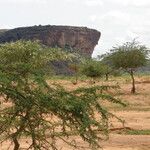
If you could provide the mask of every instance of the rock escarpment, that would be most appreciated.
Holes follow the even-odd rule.
[[[59,47],[63,48],[70,47],[74,50],[77,50],[79,54],[90,57],[93,52],[94,48],[97,44],[101,34],[99,31],[85,27],[81,27],[63,26],[52,26],[48,25],[46,26],[42,26],[24,27],[18,28],[7,31],[2,34],[0,34],[0,43],[10,42],[19,40],[23,39],[24,40],[38,40],[43,44],[48,46],[49,47]]]

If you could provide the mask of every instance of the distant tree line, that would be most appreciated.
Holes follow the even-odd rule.
[[[149,52],[148,48],[144,45],[138,44],[140,43],[134,40],[133,41],[124,43],[124,44],[120,46],[114,47],[107,53],[101,56],[98,56],[98,60],[91,60],[85,63],[82,68],[82,73],[86,75],[87,76],[94,78],[99,77],[103,77],[101,76],[105,75],[107,81],[110,74],[111,75],[119,74],[120,71],[123,71],[127,73],[131,76],[132,82],[132,86],[131,93],[135,93],[136,91],[135,84],[135,80],[134,75],[137,70],[141,67],[148,66],[146,67],[150,68],[149,57]]]

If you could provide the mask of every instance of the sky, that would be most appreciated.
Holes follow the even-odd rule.
[[[63,25],[80,26],[84,26],[95,29],[101,32],[101,37],[98,44],[95,48],[93,56],[100,55],[108,51],[114,46],[119,45],[125,42],[133,40],[135,37],[140,42],[150,47],[150,0],[0,0],[0,29],[8,29],[25,26],[42,25]]]

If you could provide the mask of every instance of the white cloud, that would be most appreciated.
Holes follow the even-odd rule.
[[[85,4],[88,6],[103,6],[103,1],[101,0],[85,0]]]
[[[4,3],[3,4],[7,3],[11,4],[9,3],[20,3],[18,4],[23,3],[41,3],[39,4],[43,3],[47,3],[49,1],[47,0],[0,0],[0,3]]]
[[[76,0],[65,0],[65,2],[73,3],[78,1]]]
[[[150,5],[150,0],[133,0],[129,1],[129,6],[130,4],[134,6],[140,6],[138,7],[142,6],[145,6]]]
[[[125,42],[125,40],[126,42],[125,37],[115,37],[114,39],[116,42],[116,44],[121,44]]]
[[[150,0],[109,0],[113,3],[117,3],[121,5],[128,6],[132,6],[141,7],[145,6],[150,5]]]
[[[75,3],[76,1],[76,4],[82,4],[88,6],[98,6],[96,7],[101,6],[103,5],[103,0],[81,0],[83,1],[77,0],[65,0],[66,2],[71,3]]]
[[[105,13],[101,14],[94,14],[89,16],[89,21],[94,22],[100,24],[104,24],[104,27],[110,25],[116,26],[121,25],[126,26],[124,25],[128,25],[131,20],[131,18],[129,14],[124,12],[115,10],[112,10]]]
[[[128,15],[129,14],[121,11],[114,10],[109,12],[104,16],[106,17],[110,17],[121,20],[129,21],[130,20],[130,16]]]
[[[132,40],[139,37],[139,34],[138,34],[134,32],[129,30],[126,32],[126,36],[127,40]]]
[[[117,26],[119,25],[123,26],[128,25],[131,20],[131,18],[129,14],[125,12],[122,12],[120,9],[119,11],[115,10],[110,10],[112,11],[108,11],[108,12],[103,14],[96,18],[96,17],[94,18],[94,15],[93,18],[94,19],[98,19],[96,20],[99,22],[103,22],[107,25],[110,25],[108,24]]]
[[[98,18],[97,15],[91,15],[90,17],[89,15],[89,20],[93,22],[97,21]]]

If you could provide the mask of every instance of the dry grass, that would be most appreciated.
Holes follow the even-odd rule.
[[[131,85],[130,81],[131,81],[129,77],[125,78],[114,78],[107,82],[103,81],[99,81],[94,85],[120,85],[120,89],[114,91],[108,91],[112,94],[126,102],[129,105],[125,108],[116,105],[105,104],[110,110],[111,111],[121,118],[125,120],[125,126],[129,127],[136,130],[142,130],[147,131],[145,130],[150,130],[150,76],[144,76],[142,77],[136,77],[136,85],[137,93],[135,94],[131,94],[130,91]],[[103,142],[102,144],[104,148],[104,150],[149,150],[150,148],[150,135],[127,135],[122,133],[121,135],[115,134],[117,133],[111,133],[110,138],[107,142]],[[83,87],[87,87],[91,86],[91,83],[87,80],[80,82],[76,85],[74,85],[69,81],[58,80],[57,83],[61,83],[66,89],[72,90],[82,86]],[[110,123],[113,123],[115,127],[121,127],[122,125],[118,122],[117,121],[112,119]]]
[[[121,107],[117,105],[110,105],[109,103],[105,103],[105,104],[109,109],[111,111],[121,118],[125,120],[125,126],[137,130],[150,130],[150,76],[146,76],[144,77],[136,77],[136,83],[137,93],[135,94],[131,94],[130,91],[131,86],[130,82],[130,78],[113,78],[109,81],[107,82],[100,80],[102,81],[97,81],[95,85],[120,85],[120,89],[114,90],[109,91],[110,93],[126,102],[129,105],[125,108]],[[108,141],[104,142],[101,143],[104,148],[104,150],[149,150],[150,148],[150,135],[132,135],[124,134],[122,131],[122,134],[118,134],[114,132],[113,131],[110,135],[110,139]],[[48,80],[48,84],[54,83],[54,82],[65,87],[65,88],[69,90],[73,90],[79,87],[88,87],[92,85],[90,81],[88,80],[79,81],[79,83],[75,85],[69,80],[64,80],[60,79],[62,80]],[[62,146],[62,150],[71,150],[71,148],[57,140],[57,144]],[[117,121],[112,119],[110,123],[113,123],[115,127],[122,127],[122,125],[118,122]],[[72,137],[77,139],[79,144],[83,146],[86,146],[82,141],[77,138],[79,137]],[[4,146],[1,146],[0,150],[6,150],[6,145],[2,145]],[[25,146],[26,144],[25,140],[24,139],[23,142]],[[7,144],[9,143],[8,141]]]

